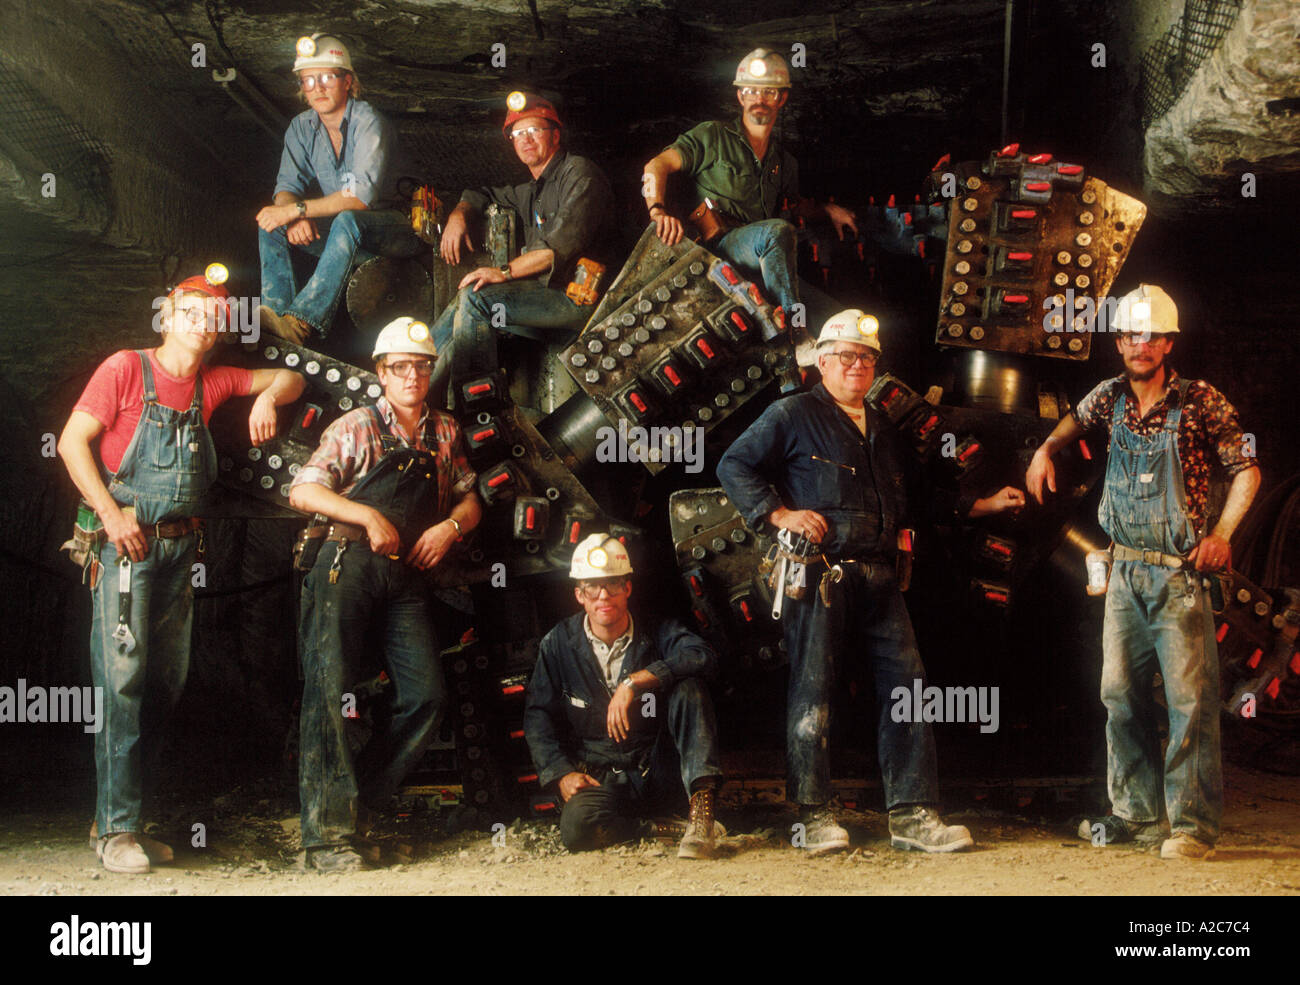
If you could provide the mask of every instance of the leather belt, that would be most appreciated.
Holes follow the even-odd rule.
[[[1138,561],[1149,565],[1162,566],[1176,569],[1186,567],[1187,559],[1181,556],[1167,554],[1154,550],[1132,548],[1116,543],[1112,548],[1114,561]]]
[[[140,531],[150,539],[176,539],[202,528],[202,520],[197,517],[190,517],[179,520],[165,521],[152,524],[140,524]],[[89,546],[96,550],[104,545],[108,539],[106,530],[101,527],[89,535]]]
[[[346,540],[353,543],[366,541],[366,529],[361,526],[336,521],[329,524],[322,524],[308,527],[303,532],[302,537],[312,539],[323,538],[328,541],[339,541]]]

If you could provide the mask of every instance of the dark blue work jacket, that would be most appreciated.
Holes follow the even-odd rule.
[[[691,676],[711,680],[717,672],[717,656],[705,641],[674,619],[648,620],[634,617],[634,639],[624,655],[620,678],[644,668],[660,682],[655,689],[656,715],[643,716],[640,697],[628,712],[631,729],[627,739],[618,744],[607,735],[606,724],[611,692],[583,629],[584,613],[580,612],[555,625],[541,641],[537,665],[527,688],[524,721],[525,736],[543,788],[578,768],[580,763],[592,770],[607,767],[632,770],[641,766],[667,717],[668,693],[675,682]]]
[[[906,481],[894,427],[873,408],[864,404],[867,435],[863,436],[820,383],[808,391],[777,400],[731,445],[718,464],[717,475],[727,494],[752,529],[767,534],[774,533],[766,518],[778,507],[813,510],[825,517],[830,527],[821,547],[828,556],[892,560],[907,504]]]

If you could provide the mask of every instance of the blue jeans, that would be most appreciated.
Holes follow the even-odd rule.
[[[303,581],[300,613],[304,686],[301,712],[300,781],[302,843],[305,848],[341,845],[355,832],[357,801],[378,809],[392,796],[439,726],[446,704],[446,689],[439,659],[427,581],[419,570],[352,543],[343,556],[338,583],[330,584],[327,576],[338,545],[329,541],[322,546],[316,563]],[[378,648],[391,684],[391,717],[378,729],[354,763],[344,711],[344,697],[359,680],[362,654]],[[382,633],[377,640],[367,632],[374,616],[381,616]]]
[[[431,334],[439,357],[431,385],[431,400],[439,406],[446,404],[438,398],[444,394],[451,369],[452,340],[460,320],[476,321],[512,334],[538,340],[565,340],[590,317],[595,307],[576,305],[562,290],[545,286],[538,278],[527,278],[497,284],[486,285],[477,291],[465,287],[449,304],[432,327]],[[488,364],[496,366],[495,354],[491,355]]]
[[[667,721],[657,737],[647,759],[645,771],[630,770],[617,773],[609,769],[588,768],[602,786],[582,788],[565,804],[560,817],[561,839],[570,851],[592,850],[633,838],[637,827],[636,818],[661,809],[674,809],[684,804],[696,780],[713,777],[721,778],[722,771],[716,737],[717,731],[713,705],[706,685],[695,677],[678,680],[667,696]]]
[[[831,698],[839,663],[848,658],[865,659],[871,668],[876,700],[878,756],[887,808],[908,804],[934,804],[938,802],[936,754],[931,726],[926,722],[899,723],[891,717],[891,694],[900,686],[912,691],[914,680],[926,678],[910,620],[891,565],[873,564],[865,576],[857,565],[846,565],[844,577],[831,591],[832,605],[828,608],[818,599],[817,582],[825,569],[816,563],[808,568],[809,591],[802,600],[786,599],[781,620],[790,662],[787,729],[787,799],[800,804],[822,804],[831,798],[829,747]]]
[[[716,254],[736,265],[751,279],[761,278],[767,292],[785,312],[787,319],[791,317],[799,301],[797,267],[797,236],[793,224],[781,219],[768,219],[744,225],[723,235],[712,248]]]
[[[315,219],[322,236],[309,245],[297,248],[320,258],[313,275],[301,290],[297,289],[285,225],[270,233],[259,229],[262,302],[278,314],[293,314],[324,335],[328,332],[348,278],[355,266],[375,254],[390,257],[410,257],[419,253],[423,245],[413,232],[408,218],[397,210],[352,210],[342,212],[330,219]]]
[[[92,594],[91,667],[93,684],[103,690],[103,725],[95,737],[97,788],[96,819],[99,835],[141,831],[142,782],[159,754],[162,730],[181,697],[189,666],[193,607],[192,568],[195,558],[196,535],[192,533],[180,538],[150,540],[147,557],[131,564],[129,628],[136,644],[125,654],[111,637],[119,623],[119,556],[111,541],[102,546],[99,556],[105,570]]]
[[[1213,845],[1218,836],[1223,803],[1220,746],[1218,660],[1210,596],[1195,573],[1135,562],[1115,562],[1107,591],[1104,623],[1101,698],[1107,710],[1108,790],[1115,814],[1129,821],[1152,822],[1160,819],[1161,793],[1173,833],[1187,833]],[[1152,684],[1157,668],[1161,674],[1168,709],[1169,735],[1161,773],[1160,743]]]

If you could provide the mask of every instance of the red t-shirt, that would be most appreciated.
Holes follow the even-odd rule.
[[[143,411],[143,377],[139,359],[133,350],[121,350],[105,360],[93,374],[74,409],[88,413],[106,427],[100,438],[100,455],[106,469],[111,473],[117,472]],[[252,374],[249,370],[227,366],[201,366],[199,371],[203,380],[203,418],[206,425],[217,406],[232,396],[246,396],[251,392]],[[148,353],[158,399],[162,405],[182,412],[188,409],[193,399],[195,377],[179,378],[171,376],[164,370],[150,349]]]

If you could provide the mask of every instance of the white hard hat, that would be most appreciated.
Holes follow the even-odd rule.
[[[383,354],[417,354],[437,358],[436,348],[430,336],[428,326],[423,322],[408,316],[402,316],[392,321],[381,330],[377,338],[372,358],[376,359]]]
[[[293,67],[295,73],[305,69],[334,68],[353,72],[349,53],[345,45],[335,36],[318,32],[298,39],[296,46],[297,57]]]
[[[1112,330],[1123,333],[1150,334],[1179,334],[1177,307],[1166,291],[1155,285],[1142,284],[1119,300]]]
[[[572,559],[570,577],[577,580],[593,579],[632,574],[633,570],[627,550],[619,540],[606,534],[596,533],[588,536],[577,546]]]
[[[755,49],[744,57],[739,64],[733,86],[748,86],[789,89],[791,84],[788,66],[783,58],[765,48],[760,47]]]
[[[879,322],[874,316],[867,314],[860,309],[851,308],[839,312],[826,321],[817,340],[818,349],[839,342],[852,342],[868,346],[878,353],[882,351],[879,339]]]

